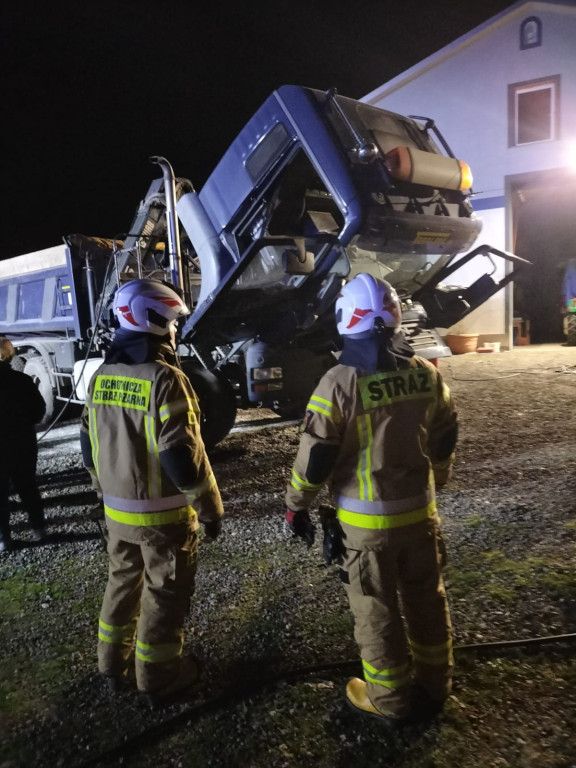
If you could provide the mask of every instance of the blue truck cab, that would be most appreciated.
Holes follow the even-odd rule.
[[[431,119],[406,117],[328,92],[296,86],[282,86],[268,98],[240,132],[198,193],[188,179],[176,178],[167,159],[150,158],[162,168],[163,177],[153,181],[122,243],[98,240],[99,254],[92,254],[82,279],[72,283],[71,306],[85,318],[63,332],[49,329],[44,311],[32,331],[46,335],[53,344],[71,342],[67,360],[52,351],[47,367],[57,383],[72,378],[73,400],[85,389],[74,374],[84,353],[92,359],[82,369],[90,373],[114,332],[111,301],[118,284],[138,276],[160,276],[179,285],[193,310],[181,329],[179,350],[183,367],[201,397],[206,443],[218,443],[234,423],[236,408],[269,407],[283,415],[302,415],[309,395],[322,374],[338,360],[339,342],[332,309],[343,282],[364,271],[392,282],[402,301],[404,334],[417,353],[431,360],[451,354],[436,329],[450,327],[514,278],[511,269],[499,283],[492,278],[494,257],[520,263],[518,257],[483,245],[471,251],[482,227],[470,204],[472,179],[468,166],[455,158]],[[490,271],[468,287],[450,285],[450,276],[467,260],[486,257]],[[86,238],[67,239],[70,272],[85,262]],[[46,271],[42,306],[63,300]],[[18,343],[18,328],[0,320],[0,330]],[[4,280],[0,263],[0,292]]]
[[[472,247],[482,227],[470,204],[471,176],[466,164],[437,149],[430,121],[423,123],[337,95],[294,86],[283,86],[271,95],[239,134],[197,196],[193,192],[182,195],[177,205],[179,218],[197,249],[203,276],[193,315],[184,326],[182,340],[194,343],[210,336],[221,343],[249,341],[243,349],[244,398],[284,410],[299,409],[326,366],[334,363],[338,345],[332,309],[342,282],[360,272],[369,272],[394,284],[402,300],[404,333],[417,353],[432,360],[451,354],[434,326],[450,327],[504,285],[487,276],[470,289],[438,287],[438,279],[448,277],[457,256]],[[198,236],[196,228],[198,202],[210,221],[214,236]],[[492,249],[482,246],[468,258],[487,255]],[[227,361],[221,361],[220,370],[229,369]],[[496,253],[512,260],[512,254]],[[447,147],[439,133],[438,142]]]

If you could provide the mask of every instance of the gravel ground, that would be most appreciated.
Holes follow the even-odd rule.
[[[280,425],[264,411],[270,430],[233,432],[211,455],[226,506],[225,534],[214,544],[203,543],[195,596],[186,628],[186,648],[205,662],[202,683],[187,700],[154,713],[143,707],[133,690],[111,697],[96,676],[95,629],[106,576],[106,558],[93,512],[97,507],[79,453],[77,421],[55,427],[41,441],[39,470],[51,536],[47,544],[33,546],[23,513],[15,506],[13,521],[18,548],[0,556],[0,768],[59,766],[294,766],[384,766],[395,768],[575,768],[576,688],[574,638],[493,648],[484,644],[576,634],[576,448],[576,349],[557,345],[538,345],[495,354],[466,354],[439,362],[460,411],[461,435],[454,475],[439,502],[449,557],[446,579],[455,631],[457,669],[454,692],[442,716],[427,730],[391,737],[378,722],[364,719],[344,707],[342,692],[348,676],[359,673],[350,615],[336,569],[323,566],[319,539],[310,551],[287,538],[282,522],[283,492],[298,442],[297,425]]]

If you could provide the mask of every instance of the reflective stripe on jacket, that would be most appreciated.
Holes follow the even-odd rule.
[[[359,549],[378,545],[379,534],[383,531],[426,522],[437,517],[429,440],[455,424],[456,414],[449,391],[437,369],[427,361],[415,356],[399,370],[359,376],[352,366],[337,365],[324,375],[309,401],[304,428],[286,495],[286,505],[292,509],[308,509],[324,483],[308,478],[315,446],[334,445],[339,447],[328,483],[336,504],[347,547]]]
[[[144,535],[143,529],[187,521],[195,530],[198,526],[197,512],[201,510],[203,520],[217,519],[222,513],[221,499],[200,432],[198,401],[188,379],[181,370],[158,358],[154,361],[136,364],[116,363],[102,365],[91,380],[82,420],[82,428],[89,432],[92,449],[92,457],[101,487],[107,520],[120,536],[128,540],[140,541]],[[198,479],[193,488],[180,489],[175,486],[161,466],[160,455],[162,451],[180,445],[187,445]]]

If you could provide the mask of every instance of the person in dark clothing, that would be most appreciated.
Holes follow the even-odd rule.
[[[38,451],[35,424],[41,421],[45,413],[46,406],[43,398],[30,376],[12,369],[11,364],[15,351],[11,341],[5,338],[0,338],[0,401],[2,405],[2,414],[0,432],[0,553],[10,548],[11,542],[9,496],[11,483],[21,500],[23,507],[27,511],[34,541],[42,541],[46,538],[45,520],[42,501],[36,478],[37,455]]]

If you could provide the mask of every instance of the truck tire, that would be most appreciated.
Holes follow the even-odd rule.
[[[52,385],[48,368],[44,360],[39,356],[33,356],[28,359],[24,367],[24,373],[32,378],[39,390],[46,404],[46,412],[44,418],[40,423],[44,424],[52,418],[55,408],[55,400]]]
[[[234,425],[237,411],[235,393],[227,380],[213,373],[194,364],[183,361],[182,365],[183,369],[190,381],[199,401],[201,416],[200,422],[202,437],[207,450],[211,449],[227,436]]]
[[[280,402],[273,407],[274,412],[278,414],[282,419],[293,420],[304,419],[306,412],[306,408],[308,404],[309,398],[305,398],[300,400],[292,401]]]

